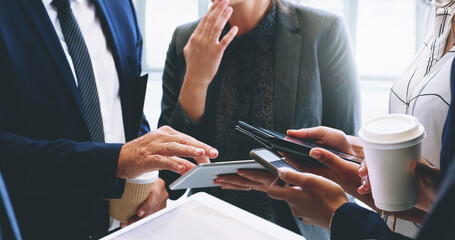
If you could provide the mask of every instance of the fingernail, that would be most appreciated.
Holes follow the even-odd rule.
[[[363,180],[362,182],[362,186],[366,186],[366,180]]]
[[[238,175],[242,175],[244,173],[240,170],[238,170],[237,173]]]
[[[203,149],[199,149],[197,150],[196,151],[196,155],[200,156],[204,155],[204,150]]]
[[[319,159],[321,155],[321,152],[316,150],[313,150],[311,153],[311,157],[316,158],[314,159]]]
[[[178,168],[177,166],[178,171],[182,171],[186,168],[182,165],[178,165]]]
[[[278,176],[281,178],[287,171],[288,173],[288,169],[286,168],[278,168],[277,170]]]
[[[358,175],[361,177],[363,177],[361,173],[362,173],[362,167],[360,167],[358,171]]]
[[[144,215],[144,211],[143,210],[139,210],[141,211],[138,211],[137,215],[140,217],[142,217]]]
[[[215,156],[214,157],[218,155],[218,151],[215,149],[211,149],[209,152],[211,156]]]
[[[220,178],[216,178],[216,181],[219,182],[224,182],[224,180]]]

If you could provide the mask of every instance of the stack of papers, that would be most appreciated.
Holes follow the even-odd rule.
[[[296,239],[300,240],[304,239],[303,237],[243,210],[225,202],[205,193],[198,193],[189,197],[173,207],[167,208],[131,225],[104,238],[101,240],[173,240],[188,239],[209,240],[218,239],[222,240],[243,239],[258,239],[265,240],[282,239],[291,240]]]

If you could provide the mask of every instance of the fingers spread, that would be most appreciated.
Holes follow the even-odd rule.
[[[215,37],[218,39],[221,34],[223,29],[230,17],[232,13],[233,12],[232,7],[227,7],[229,8],[226,8],[221,16],[217,21],[216,24],[214,24],[210,34],[211,37]]]
[[[228,0],[221,0],[214,9],[208,16],[201,34],[205,37],[209,38],[213,27],[224,12],[229,2]]]
[[[201,34],[203,30],[206,23],[208,17],[213,11],[218,4],[218,1],[215,1],[212,5],[211,7],[201,20],[194,32],[197,34]]]

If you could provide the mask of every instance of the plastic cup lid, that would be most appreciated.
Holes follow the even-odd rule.
[[[158,171],[151,171],[153,172],[148,172],[134,179],[128,179],[127,182],[138,184],[147,184],[156,181],[158,178]]]
[[[402,114],[391,114],[380,117],[373,119],[366,123],[364,127],[359,131],[359,137],[365,142],[373,144],[385,145],[407,143],[414,142],[418,143],[418,142],[422,141],[425,136],[424,128],[414,116]]]

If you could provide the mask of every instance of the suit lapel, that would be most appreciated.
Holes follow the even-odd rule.
[[[278,131],[283,132],[293,127],[294,112],[296,99],[299,76],[299,69],[301,58],[301,36],[292,32],[300,27],[294,8],[291,5],[283,7],[278,7],[276,31],[275,35],[276,39],[275,44],[275,91],[274,114],[274,128]]]
[[[137,138],[140,128],[140,124],[142,119],[146,85],[147,83],[147,77],[140,78],[133,73],[128,69],[130,67],[127,60],[128,49],[126,49],[126,44],[121,40],[125,33],[118,27],[122,24],[118,22],[121,17],[116,15],[114,7],[123,7],[120,2],[125,2],[127,1],[99,0],[93,0],[97,11],[97,15],[100,20],[107,43],[113,55],[120,83],[120,92],[125,135],[127,141]]]
[[[79,108],[83,117],[81,101],[78,90],[75,81],[74,77],[70,68],[65,54],[58,38],[55,30],[53,25],[41,0],[18,0],[22,6],[29,17],[31,22],[34,26],[37,34],[40,38],[43,44],[49,53],[54,62],[67,85],[70,92]]]
[[[112,52],[116,65],[117,71],[119,75],[120,84],[122,90],[122,86],[127,84],[127,69],[124,67],[127,66],[126,62],[126,53],[122,47],[120,38],[121,34],[119,34],[118,30],[114,21],[116,19],[111,10],[109,6],[109,1],[113,0],[93,0],[96,8],[97,14],[100,20],[103,30],[106,39],[109,47]],[[110,3],[111,5],[114,3]]]

